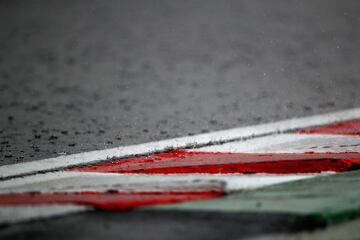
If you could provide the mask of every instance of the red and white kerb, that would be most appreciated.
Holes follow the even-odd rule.
[[[14,166],[7,167],[13,172],[13,178],[0,182],[0,222],[9,222],[92,209],[99,209],[109,211],[123,211],[148,206],[221,197],[222,195],[245,189],[253,189],[270,185],[328,174],[358,169],[360,165],[360,119],[360,111],[356,109],[349,111],[300,119],[296,119],[260,126],[261,132],[256,126],[233,130],[236,134],[227,129],[227,134],[233,134],[233,138],[213,144],[216,134],[194,136],[194,141],[201,139],[201,144],[193,141],[192,148],[177,148],[185,138],[168,141],[174,145],[175,149],[138,157],[130,157],[83,166],[75,167],[67,163],[72,159],[70,154],[64,161],[63,167],[70,167],[65,170],[51,172],[23,177],[15,177]],[[60,160],[46,159],[41,161],[25,164],[31,173],[37,164],[54,162],[61,167]],[[153,150],[158,151],[155,146],[166,145],[163,140],[161,143],[148,143],[148,148],[153,144]],[[1,176],[11,177],[2,172],[6,168],[0,168]],[[79,161],[79,156],[74,156],[75,161]],[[208,136],[207,144],[203,141]],[[242,134],[248,136],[238,137]],[[188,137],[186,141],[191,142]],[[315,125],[320,127],[310,127]]]

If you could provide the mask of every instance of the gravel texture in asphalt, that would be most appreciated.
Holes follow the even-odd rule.
[[[360,72],[359,64],[360,60],[360,2],[356,0],[341,1],[331,0],[297,1],[289,0],[261,1],[257,0],[241,1],[232,0],[216,1],[207,0],[189,1],[149,1],[145,0],[113,1],[76,0],[72,1],[38,0],[31,1],[1,0],[0,8],[0,165],[34,160],[79,152],[140,143],[216,130],[267,122],[292,117],[309,115],[359,106]]]

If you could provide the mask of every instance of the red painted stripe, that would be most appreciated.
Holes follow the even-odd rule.
[[[170,203],[176,203],[186,201],[201,200],[220,197],[223,193],[214,191],[209,191],[207,192],[165,192],[143,193],[121,193],[117,192],[111,193],[89,192],[73,193],[36,193],[4,194],[0,194],[0,206],[4,206],[46,204],[73,204],[88,205],[100,209],[108,211],[123,211],[146,206]]]
[[[335,124],[320,127],[301,130],[297,133],[316,134],[330,134],[345,135],[360,136],[360,120],[356,120],[352,121],[343,122]]]
[[[286,153],[282,154],[262,154],[240,153],[220,153],[198,152],[190,152],[182,150],[176,150],[171,152],[155,154],[149,156],[132,158],[125,160],[117,160],[110,162],[89,166],[80,167],[71,169],[71,171],[98,172],[123,173],[162,173],[166,174],[175,173],[177,174],[182,173],[274,173],[278,174],[297,173],[315,173],[325,171],[332,171],[339,172],[354,169],[360,167],[360,153],[313,153],[291,154]]]

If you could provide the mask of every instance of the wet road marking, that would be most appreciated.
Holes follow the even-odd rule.
[[[180,192],[193,191],[205,189],[211,189],[214,191],[232,192],[240,190],[247,190],[285,182],[309,178],[316,176],[318,174],[278,174],[274,175],[264,174],[251,174],[247,175],[241,174],[144,174],[125,174],[109,173],[87,172],[75,172],[62,171],[58,172],[42,174],[8,180],[0,183],[0,194],[11,193],[20,193],[24,192],[37,193],[66,192],[76,192],[85,191],[92,192],[96,191],[101,192],[113,191],[120,192],[159,192],[163,191],[168,192],[173,191]],[[323,175],[331,174],[333,173],[323,173]]]
[[[81,153],[50,158],[41,160],[22,163],[0,166],[0,179],[4,179],[8,178],[49,171],[58,170],[74,166],[92,164],[116,158],[125,158],[139,155],[143,155],[175,149],[182,148],[192,148],[229,142],[232,141],[253,138],[285,132],[292,131],[344,121],[356,119],[360,119],[360,108],[346,110],[308,117],[298,118],[271,123],[264,124],[246,127],[237,128],[192,136],[183,137],[141,144]]]
[[[0,208],[0,224],[7,224],[21,222],[31,220],[35,218],[37,219],[44,218],[51,216],[51,217],[60,216],[67,214],[77,213],[90,210],[85,206],[69,204],[64,205],[56,204],[40,204],[38,205],[14,205]]]
[[[185,150],[175,150],[170,152],[155,154],[144,157],[140,157],[114,161],[71,169],[71,171],[114,173],[164,174],[185,174],[195,173],[212,174],[252,174],[256,173],[281,174],[316,173],[329,171],[332,172],[340,172],[360,168],[360,153],[347,152],[343,153],[333,153],[329,152],[323,153],[308,152],[302,153],[262,153],[258,154],[252,153],[207,152],[189,152]],[[276,162],[276,167],[273,166]]]
[[[295,214],[310,216],[324,221],[329,224],[342,222],[354,219],[360,216],[360,171],[349,172],[296,181],[286,183],[272,186],[251,191],[236,193],[217,199],[205,201],[188,202],[179,204],[156,206],[152,208],[153,210],[194,211],[231,212],[271,212]]]
[[[74,205],[79,206],[79,211],[84,211],[84,206],[88,206],[87,211],[94,208],[109,211],[122,211],[154,205],[215,198],[238,191],[255,189],[276,184],[310,178],[318,175],[314,174],[267,175],[259,174],[252,175],[230,174],[128,174],[61,171],[11,179],[0,183],[0,214],[8,217],[0,217],[0,224],[54,216],[60,214],[61,210],[60,206]],[[58,206],[56,211],[49,210],[46,215],[46,208],[40,208],[40,212],[38,206],[48,206],[52,204]],[[20,213],[27,205],[36,207],[31,215],[31,209],[26,208],[24,214]],[[73,206],[70,213],[66,207],[63,214],[73,213],[77,211]],[[9,213],[9,208],[14,214],[13,218]],[[320,175],[327,175],[332,173],[323,173]]]
[[[360,165],[360,119],[359,108],[345,111],[305,118],[288,120],[255,126],[228,130],[194,136],[113,149],[104,150],[0,167],[1,175],[3,179],[0,183],[0,213],[4,212],[5,218],[0,218],[0,224],[62,214],[59,205],[79,205],[79,211],[86,209],[101,209],[107,211],[122,211],[156,205],[195,201],[218,198],[220,202],[227,199],[221,196],[246,191],[252,191],[278,184],[296,181],[358,169]],[[57,206],[57,210],[45,211],[50,204]],[[64,209],[64,214],[77,211],[75,207],[70,210]],[[40,207],[32,211],[27,208],[28,205]],[[147,156],[135,156],[147,153]],[[248,208],[253,211],[257,209]],[[25,209],[24,214],[20,213]]]

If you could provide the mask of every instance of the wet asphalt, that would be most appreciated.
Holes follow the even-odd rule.
[[[192,1],[108,1],[0,0],[0,165],[29,161],[79,152],[147,142],[217,130],[249,125],[300,116],[304,116],[360,106],[359,88],[360,37],[359,22],[360,2],[356,0],[339,1],[329,0],[219,1],[200,0]]]
[[[0,0],[0,165],[30,161],[67,154],[134,144],[206,132],[346,109],[360,106],[360,0],[275,0],[271,1],[203,0],[177,1],[153,0],[109,1],[81,0],[34,0],[30,1]],[[143,239],[148,236],[164,239],[179,236],[210,239],[210,235],[218,239],[234,239],[271,232],[284,231],[283,224],[290,231],[299,231],[292,217],[281,220],[264,215],[238,216],[238,220],[222,216],[213,216],[207,221],[201,214],[190,218],[184,213],[170,217],[159,214],[143,216],[139,213],[121,215],[96,212],[29,224],[7,226],[0,229],[3,238],[47,238],[51,236],[85,238],[118,238],[120,229],[125,239]],[[201,232],[195,226],[208,223]],[[313,223],[303,220],[304,225],[311,228]],[[135,232],[131,232],[133,225],[139,226]],[[239,229],[234,225],[234,221],[239,223]]]
[[[252,212],[242,213],[225,213],[221,214],[214,212],[180,212],[162,211],[158,212],[136,211],[138,212],[116,213],[85,213],[56,218],[46,221],[36,221],[0,228],[0,239],[52,239],[56,240],[63,239],[104,239],[137,240],[143,239],[152,240],[166,240],[173,239],[177,240],[186,239],[212,240],[221,239],[247,239],[253,237],[269,234],[284,233],[292,233],[306,230],[323,229],[326,225],[320,220],[289,214],[257,213]]]

